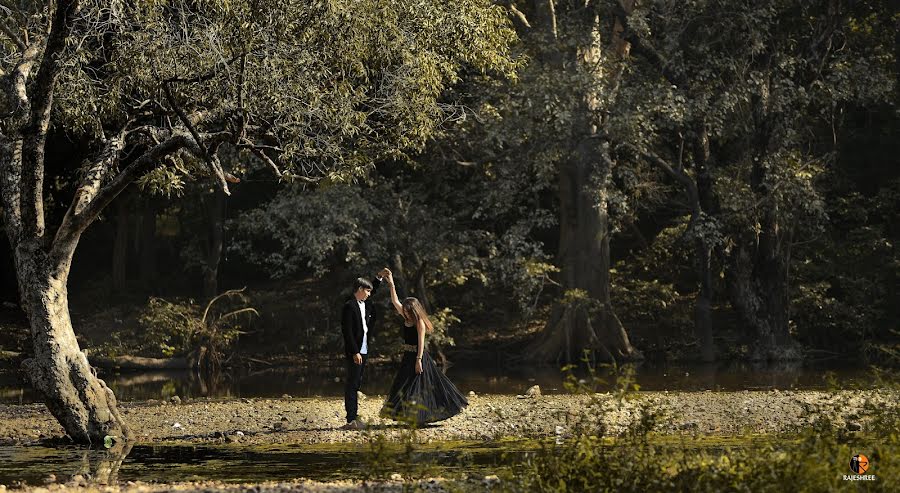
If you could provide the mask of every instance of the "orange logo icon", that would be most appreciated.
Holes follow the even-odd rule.
[[[869,467],[869,461],[866,456],[861,454],[857,454],[852,457],[850,461],[850,469],[855,473],[860,475],[864,474],[868,471]]]

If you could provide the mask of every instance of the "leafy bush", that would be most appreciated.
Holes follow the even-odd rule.
[[[138,320],[144,330],[140,337],[142,346],[149,349],[155,348],[159,355],[168,357],[190,353],[196,351],[200,363],[216,369],[221,366],[238,336],[244,333],[242,324],[248,324],[252,317],[260,315],[255,309],[247,306],[248,300],[242,289],[227,291],[213,298],[202,308],[191,299],[180,301],[169,301],[159,298],[151,298]]]

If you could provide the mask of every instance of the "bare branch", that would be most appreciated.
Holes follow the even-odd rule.
[[[251,147],[251,152],[265,162],[272,169],[276,176],[280,178],[282,174],[276,163],[267,155],[260,149],[255,147]]]
[[[127,133],[124,127],[120,134],[106,141],[98,157],[86,168],[80,184],[74,195],[72,202],[63,219],[55,237],[54,243],[62,236],[66,236],[71,228],[80,218],[83,212],[94,199],[100,190],[104,180],[111,170],[117,165],[124,147],[124,140]]]

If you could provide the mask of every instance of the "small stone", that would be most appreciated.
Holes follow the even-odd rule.
[[[236,435],[226,435],[224,440],[228,443],[235,443],[239,442],[239,437]]]
[[[244,436],[244,433],[241,431],[237,431],[236,430],[235,435],[242,437]]]
[[[367,396],[363,393],[361,391],[357,391],[357,397],[359,401],[362,401],[367,399]]]
[[[471,389],[468,393],[468,396],[471,397],[476,397],[476,393],[473,391]]]
[[[531,387],[526,391],[526,395],[529,397],[538,397],[542,395],[541,392],[539,385],[535,385]]]
[[[182,401],[180,397],[176,395],[174,396],[172,396],[169,400],[172,404],[177,405],[181,404]]]
[[[391,480],[394,481],[402,481],[403,479],[402,475],[398,473],[392,473],[390,477]]]
[[[284,426],[283,422],[279,422],[281,421],[277,422],[274,422],[272,426],[273,430],[279,431],[283,430]]]
[[[852,422],[847,422],[846,426],[849,431],[859,431],[863,428],[862,427],[860,423],[854,422],[850,421]]]
[[[282,399],[290,399],[293,397],[289,394],[286,393],[281,396]]]
[[[496,475],[488,475],[483,478],[482,482],[484,485],[489,487],[497,485],[500,483],[500,478]]]
[[[43,482],[46,484],[50,484],[55,483],[57,482],[57,478],[54,474],[50,473],[52,474],[48,474],[48,476],[44,478]]]

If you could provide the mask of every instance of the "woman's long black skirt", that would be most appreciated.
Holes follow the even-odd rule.
[[[416,351],[404,351],[399,371],[395,377],[388,396],[380,413],[380,416],[420,426],[424,424],[443,420],[460,413],[469,403],[453,384],[438,368],[429,354],[425,352],[422,359],[423,373],[419,374],[415,373]]]

